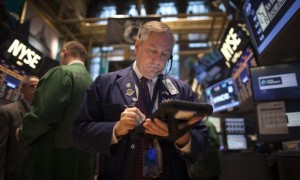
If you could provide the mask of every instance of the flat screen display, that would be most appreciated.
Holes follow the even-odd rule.
[[[20,86],[24,75],[26,75],[26,72],[24,71],[12,64],[10,64],[3,59],[0,58],[0,98],[7,101],[8,102],[13,102],[19,100],[21,97]]]
[[[259,102],[264,101],[285,100],[295,98],[300,99],[300,61],[295,62],[288,62],[288,63],[265,66],[254,67],[250,68],[251,80],[252,84],[253,94],[254,101]]]
[[[250,67],[254,67],[257,66],[257,62],[252,46],[248,45],[245,49],[242,54],[238,60],[234,65],[232,68],[231,72],[232,76],[235,81],[240,102],[242,103],[243,102],[247,99],[251,97],[252,97],[252,92],[250,74]]]
[[[227,134],[226,136],[227,142],[227,146],[228,150],[247,150],[247,142],[246,138],[244,134]]]
[[[244,118],[225,118],[225,132],[229,134],[244,134],[245,132],[245,123]]]
[[[258,54],[262,54],[262,53],[268,46],[289,21],[295,13],[299,10],[300,6],[300,0],[282,0],[278,1],[272,0],[263,0],[259,1],[255,0],[245,0],[242,8],[245,18],[246,23],[248,27],[252,41],[256,49]]]
[[[238,97],[234,80],[230,77],[210,86],[205,89],[205,95],[208,102],[209,103],[213,106],[213,112],[216,112],[229,109],[240,105],[240,103]]]

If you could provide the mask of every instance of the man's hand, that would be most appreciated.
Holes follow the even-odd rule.
[[[131,108],[126,108],[121,114],[120,120],[117,123],[115,127],[115,134],[117,137],[122,136],[128,134],[129,131],[133,129],[140,123],[145,120],[145,116],[138,108],[134,107],[129,107]]]
[[[153,122],[151,119],[147,118],[144,124],[143,124],[146,133],[163,137],[167,137],[169,134],[168,125],[164,122],[156,118],[155,117]],[[201,116],[196,116],[198,117],[193,117],[186,121],[187,122],[180,122],[182,123],[178,124],[178,128],[179,130],[189,126],[192,125],[193,125],[201,121],[204,118]],[[187,144],[190,138],[190,135],[188,131],[187,133],[182,136],[176,140],[176,145],[181,146],[183,146]]]
[[[20,135],[20,128],[17,128],[15,134],[15,136],[18,142],[20,142],[19,133]]]
[[[150,118],[147,118],[144,124],[143,125],[144,129],[145,127],[145,132],[149,134],[165,137],[169,135],[169,132],[168,127],[166,123],[156,118],[155,117],[153,122]]]
[[[179,129],[182,129],[191,125],[193,125],[201,121],[205,117],[200,117],[196,116],[198,117],[193,117],[189,119],[186,123],[180,123],[179,125]],[[186,145],[189,142],[190,138],[190,133],[188,132],[176,140],[176,144],[178,147],[182,147]]]

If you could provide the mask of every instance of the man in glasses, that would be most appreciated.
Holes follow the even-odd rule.
[[[23,116],[28,110],[31,104],[35,91],[37,85],[39,81],[39,78],[35,76],[25,76],[21,83],[21,92],[23,97],[18,101],[4,105],[0,107],[0,180],[19,180],[21,176],[22,166],[22,156],[23,152],[21,146],[16,139],[15,134],[16,129],[19,128],[22,122]]]

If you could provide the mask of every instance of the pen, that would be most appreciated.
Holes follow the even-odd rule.
[[[129,108],[136,107],[134,105],[124,105],[125,108]]]

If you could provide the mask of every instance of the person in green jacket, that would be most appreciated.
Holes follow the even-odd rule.
[[[72,125],[84,95],[86,89],[92,83],[92,79],[85,67],[84,63],[87,58],[87,50],[82,44],[76,41],[70,41],[64,45],[61,54],[60,66],[50,69],[40,80],[33,99],[32,105],[28,113],[24,117],[21,128],[17,131],[17,136],[25,149],[25,157],[23,179],[30,180],[88,180],[92,179],[93,162],[93,155],[88,153],[79,151],[74,146],[71,130]]]
[[[218,180],[219,178],[219,174],[221,173],[220,162],[219,152],[220,144],[220,140],[215,126],[206,118],[203,121],[208,130],[209,146],[206,154],[203,155],[196,160],[192,165],[190,169],[190,175],[192,180]]]

